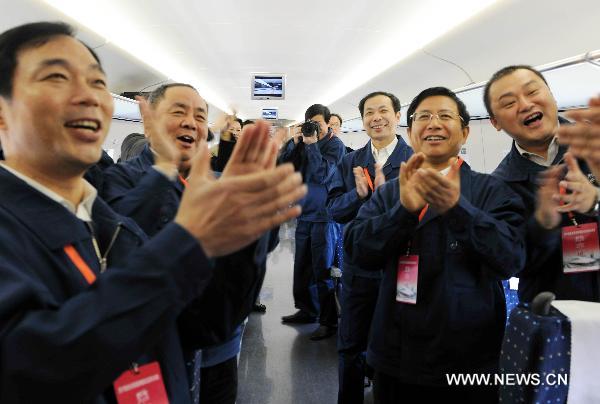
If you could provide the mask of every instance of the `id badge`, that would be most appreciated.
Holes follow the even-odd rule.
[[[404,255],[399,257],[397,272],[397,282],[396,301],[399,302],[412,304],[416,304],[417,300],[418,268],[419,255]]]
[[[562,242],[563,270],[565,274],[594,271],[600,270],[600,253],[598,231],[597,223],[588,223],[577,226],[562,227]]]
[[[159,364],[157,361],[141,366],[135,370],[126,370],[113,384],[118,404],[169,404]]]

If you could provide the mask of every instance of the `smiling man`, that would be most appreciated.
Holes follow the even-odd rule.
[[[339,223],[345,224],[353,220],[360,208],[385,181],[398,176],[400,164],[412,155],[412,150],[396,132],[399,123],[401,105],[398,98],[390,93],[378,91],[366,95],[359,103],[359,109],[363,122],[363,126],[370,140],[365,146],[344,156],[329,186],[328,207],[334,220]],[[371,322],[377,299],[382,271],[365,270],[354,264],[345,255],[343,263],[341,310],[338,341],[339,363],[339,382],[338,403],[362,403],[364,398],[365,363],[364,359]]]
[[[118,212],[134,219],[147,234],[154,235],[167,224],[174,216],[184,189],[192,158],[198,153],[198,144],[207,137],[208,125],[207,121],[208,105],[191,85],[180,83],[161,85],[148,96],[150,107],[156,118],[156,124],[167,136],[161,136],[145,128],[145,134],[150,142],[138,157],[124,163],[115,165],[105,172],[105,188],[103,194],[104,199]]]
[[[152,114],[155,127],[148,127],[145,115],[145,133],[149,140],[149,144],[138,157],[110,168],[105,173],[105,199],[118,213],[132,217],[148,235],[153,236],[174,219],[187,183],[187,179],[192,160],[207,145],[202,142],[206,137],[208,106],[195,89],[187,84],[176,83],[159,86],[148,97],[149,108],[144,115]],[[195,349],[209,347],[214,348],[236,336],[236,329],[249,314],[260,291],[266,268],[263,254],[274,247],[274,239],[265,235],[259,242],[254,256],[254,249],[247,249],[233,256],[219,259],[220,271],[210,282],[201,298],[194,301],[183,311],[178,320],[187,357],[193,359]],[[227,399],[221,396],[219,402],[235,402],[237,389],[237,366],[236,351],[230,350],[217,359],[220,388]],[[201,401],[213,401],[206,393],[214,390],[209,382],[212,366],[203,368],[202,373],[204,379],[200,393]],[[250,136],[257,131],[267,131],[267,124],[260,122],[244,131]],[[232,166],[224,165],[223,179],[231,175]],[[197,384],[198,380],[190,371],[191,385]],[[234,159],[235,148],[231,148],[229,160]],[[239,341],[230,345],[239,347]]]
[[[299,175],[292,179],[293,167],[274,168],[276,145],[269,143],[267,131],[253,133],[241,141],[253,154],[272,163],[269,168],[246,176],[240,175],[214,181],[208,169],[208,152],[201,142],[189,185],[173,221],[149,240],[133,221],[115,213],[83,178],[85,171],[99,160],[112,117],[113,102],[99,58],[75,37],[70,26],[47,22],[22,25],[0,34],[0,137],[5,157],[0,169],[0,403],[54,402],[67,403],[112,403],[149,382],[153,402],[191,403],[176,320],[183,309],[202,295],[214,271],[219,274],[219,258],[243,249],[253,256],[264,256],[264,249],[254,254],[253,242],[265,231],[301,213],[298,208],[285,208],[305,194]],[[257,218],[250,223],[237,213],[245,210],[244,216]]]
[[[375,400],[382,403],[411,402],[455,402],[479,404],[498,402],[497,389],[489,386],[450,386],[446,378],[448,373],[493,373],[497,371],[505,319],[504,295],[500,280],[508,278],[522,266],[524,259],[524,244],[518,227],[522,224],[522,204],[519,197],[506,185],[491,176],[474,172],[457,156],[469,133],[469,115],[462,101],[450,90],[440,87],[426,89],[415,97],[408,108],[408,135],[416,155],[401,164],[399,179],[383,184],[360,209],[356,218],[345,229],[344,247],[350,259],[362,268],[376,271],[383,268],[383,276],[374,316],[366,361],[375,369],[374,388]]]
[[[570,299],[596,301],[600,300],[598,269],[590,272],[571,270],[564,259],[569,253],[564,254],[561,239],[561,228],[566,229],[575,223],[586,224],[596,221],[598,198],[598,189],[592,185],[584,173],[589,172],[585,163],[580,167],[573,157],[566,154],[567,148],[558,144],[559,121],[557,104],[543,75],[532,67],[524,65],[506,66],[495,73],[485,86],[484,101],[492,124],[498,131],[502,130],[514,139],[511,151],[502,161],[493,174],[505,182],[523,198],[527,212],[526,240],[527,244],[527,260],[523,271],[519,275],[519,299],[530,302],[539,292],[551,291],[560,299]],[[547,169],[558,166],[563,161],[567,162],[564,170],[554,168],[543,174]],[[559,185],[570,192],[561,194],[558,183],[562,180]]]

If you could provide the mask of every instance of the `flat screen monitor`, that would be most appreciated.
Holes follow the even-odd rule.
[[[262,119],[270,120],[274,120],[278,119],[278,109],[276,108],[266,108],[262,109]]]
[[[285,99],[285,75],[281,74],[261,74],[257,73],[252,75],[251,84],[251,98],[258,100],[275,100],[279,99],[281,100]]]

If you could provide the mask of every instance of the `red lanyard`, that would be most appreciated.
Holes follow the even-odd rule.
[[[429,204],[427,204],[422,210],[419,215],[419,222],[422,220],[426,213],[429,207]],[[458,157],[458,167],[460,168],[462,165],[464,161],[461,157]]]
[[[363,169],[369,186],[372,192],[374,192],[374,186],[370,176],[367,168],[366,167]]]
[[[426,213],[429,207],[429,204],[426,204],[421,211],[419,215],[419,222],[422,221],[422,220]],[[464,161],[461,157],[458,157],[458,167],[460,168],[462,165]],[[407,254],[405,255],[409,255],[412,242],[410,240],[407,247]]]
[[[429,207],[429,204],[428,204],[424,206],[424,207],[421,211],[419,215],[419,223],[422,220],[426,213]]]
[[[180,182],[184,185],[182,186],[187,187],[188,183],[186,179],[181,176],[181,174],[178,175]]]
[[[567,213],[569,218],[575,226],[579,226],[576,220],[575,219],[574,214],[570,211],[568,212]],[[566,193],[566,188],[562,187],[559,187],[559,191],[561,195],[565,195]],[[560,204],[561,206],[565,205],[564,201],[561,201]]]
[[[74,247],[74,246],[70,244],[64,247],[64,251],[86,280],[90,284],[94,283],[96,279],[96,276]]]

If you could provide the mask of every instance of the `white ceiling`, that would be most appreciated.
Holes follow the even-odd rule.
[[[108,74],[111,92],[138,91],[169,79],[192,82],[211,103],[211,119],[220,110],[234,109],[244,118],[257,118],[264,107],[278,107],[280,118],[300,119],[306,107],[315,102],[329,103],[331,109],[345,117],[345,129],[360,128],[358,101],[368,92],[379,90],[394,92],[404,104],[426,87],[437,85],[457,88],[486,80],[495,71],[506,64],[523,63],[537,66],[600,49],[600,2],[596,0],[572,0],[567,3],[554,0],[478,0],[447,1],[425,0],[412,1],[322,0],[289,1],[265,0],[166,1],[152,0],[47,0],[57,6],[65,7],[68,17],[41,0],[0,1],[0,31],[25,22],[41,20],[65,20],[77,26],[81,38],[96,49]],[[581,105],[587,97],[600,89],[600,68],[589,65],[569,73],[547,73],[558,99],[564,93],[570,105]],[[254,72],[287,73],[286,101],[259,101],[250,99],[250,75]],[[478,116],[481,109],[480,92],[462,94],[472,113]],[[467,21],[461,21],[479,8],[485,8]],[[455,27],[441,36],[443,26]]]

